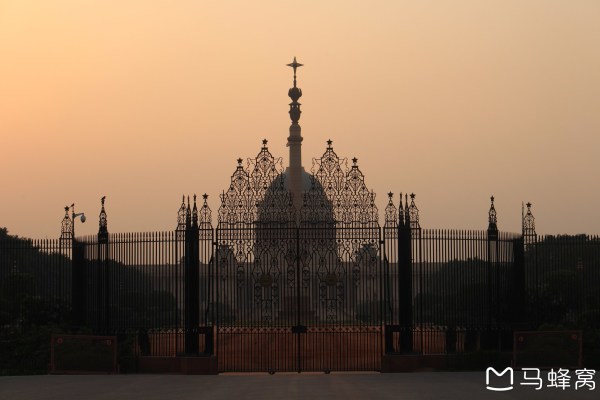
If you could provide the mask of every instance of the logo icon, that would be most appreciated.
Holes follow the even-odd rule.
[[[508,391],[513,389],[514,375],[512,367],[508,367],[501,372],[500,372],[489,366],[486,370],[486,389],[493,391]],[[510,381],[510,386],[490,386],[490,382],[491,372],[497,377],[495,378],[500,378],[504,376],[504,375],[508,373],[508,377]]]

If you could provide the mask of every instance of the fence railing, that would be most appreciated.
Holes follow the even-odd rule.
[[[510,332],[515,329],[530,330],[549,323],[579,326],[599,320],[600,306],[600,238],[596,236],[528,236],[500,233],[491,237],[487,231],[436,230],[387,226],[383,228],[342,228],[317,234],[294,227],[270,236],[270,230],[201,229],[182,231],[112,234],[102,241],[96,236],[55,240],[30,240],[8,237],[0,241],[0,299],[2,306],[2,329],[25,329],[28,324],[45,324],[49,319],[85,329],[92,334],[129,335],[135,354],[172,356],[183,353],[214,352],[212,327],[278,326],[299,325],[386,326],[386,351],[435,352],[463,352],[482,345],[486,332],[508,338],[504,346],[512,346]],[[313,247],[310,257],[302,252],[311,240],[320,242],[330,252],[321,254],[322,247]],[[347,272],[344,278],[336,274],[331,262]],[[303,309],[290,302],[299,292]],[[276,267],[281,269],[281,274],[267,272]],[[272,297],[257,296],[258,289]],[[271,303],[277,297],[281,305]]]

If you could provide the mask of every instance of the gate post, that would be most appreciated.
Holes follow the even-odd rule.
[[[73,236],[72,241],[72,268],[71,293],[72,324],[75,329],[84,325],[85,324],[86,304],[86,300],[85,251],[85,243],[79,242]]]
[[[399,306],[400,342],[400,353],[413,353],[413,339],[412,322],[413,318],[412,289],[412,248],[411,244],[412,238],[410,213],[408,209],[408,199],[406,199],[406,209],[404,213],[401,208],[398,229],[398,252]]]
[[[107,228],[107,217],[104,206],[105,200],[105,195],[101,199],[101,210],[99,216],[98,247],[98,261],[99,265],[98,286],[98,328],[103,330],[105,335],[110,333],[110,298],[109,275],[109,236]],[[102,322],[102,315],[104,312],[104,318]],[[104,311],[100,310],[103,305]]]
[[[198,242],[200,258],[199,263],[199,285],[200,285],[198,302],[203,308],[204,317],[199,332],[204,335],[204,349],[203,353],[206,357],[214,355],[215,334],[215,317],[214,312],[210,312],[210,307],[215,303],[217,298],[214,294],[215,287],[217,282],[216,275],[213,279],[213,269],[216,270],[217,250],[212,223],[212,212],[207,202],[208,196],[205,192],[203,196],[203,203],[198,212],[198,230],[199,240]]]
[[[513,288],[511,309],[512,319],[512,325],[513,329],[520,329],[523,322],[524,308],[526,307],[525,300],[525,289],[524,252],[524,238],[522,237],[513,240]]]
[[[494,288],[499,284],[498,280],[493,278],[493,273],[497,271],[498,266],[497,264],[498,240],[499,234],[497,226],[497,215],[494,204],[494,196],[490,196],[491,203],[488,215],[487,244],[487,291],[488,315],[487,328],[482,338],[481,348],[486,349],[494,349],[494,335],[493,328],[495,315],[496,321],[496,326],[498,326],[498,309],[496,306],[499,300],[497,297],[494,301]]]
[[[199,237],[198,216],[196,202],[196,197],[194,194],[194,206],[193,211],[190,211],[189,197],[186,218],[185,250],[184,259],[184,280],[185,302],[185,355],[197,355],[199,352]]]

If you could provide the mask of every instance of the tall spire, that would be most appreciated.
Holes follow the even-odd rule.
[[[297,68],[304,65],[297,62],[295,56],[293,62],[286,65],[293,68],[294,74],[293,87],[289,89],[288,94],[292,101],[289,105],[290,109],[289,113],[292,123],[289,129],[289,135],[287,145],[290,149],[289,168],[289,190],[293,195],[295,207],[300,207],[302,200],[302,190],[303,192],[302,178],[303,170],[301,156],[301,144],[303,139],[301,135],[301,128],[298,123],[301,113],[299,99],[302,95],[302,90],[297,87],[297,75],[296,77]]]

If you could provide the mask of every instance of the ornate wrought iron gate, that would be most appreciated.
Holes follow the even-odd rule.
[[[380,228],[353,228],[333,229],[314,227],[258,227],[251,229],[217,229],[218,252],[216,293],[219,300],[217,347],[220,371],[286,371],[379,370],[382,350],[380,295],[381,282],[379,248]]]
[[[221,195],[216,234],[216,263],[217,352],[221,371],[379,370],[382,349],[380,317],[381,277],[379,273],[381,236],[374,193],[367,189],[355,158],[351,167],[333,151],[330,140],[323,157],[313,160],[312,175],[306,174],[303,201],[299,207],[292,205],[292,196],[286,186],[287,177],[281,166],[281,159],[275,159],[268,150],[265,140],[257,158],[249,160],[245,169],[240,158],[228,190]]]
[[[357,228],[334,229],[309,227],[275,228],[258,227],[253,229],[217,230],[218,255],[217,262],[217,276],[218,319],[217,352],[221,371],[289,371],[372,370],[379,369],[382,348],[380,319],[379,228]]]

